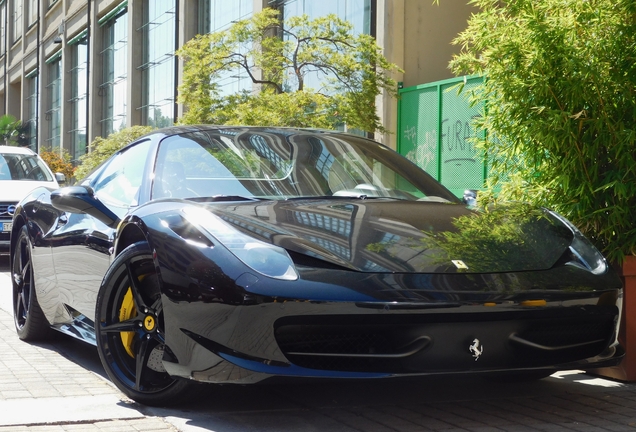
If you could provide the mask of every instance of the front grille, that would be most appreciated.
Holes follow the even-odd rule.
[[[13,215],[8,213],[8,207],[12,205],[14,206],[18,203],[8,202],[2,202],[0,205],[0,242],[7,244],[10,240],[10,232],[4,232],[2,229],[2,223],[12,222]]]
[[[470,316],[466,314],[415,315],[289,317],[279,320],[275,329],[276,340],[282,352],[292,364],[311,369],[387,373],[427,373],[472,370],[493,370],[520,367],[546,367],[579,361],[599,355],[613,341],[617,308],[612,306],[586,306],[575,310],[560,309],[533,313],[483,314]],[[484,348],[484,354],[476,362],[469,348],[475,339],[479,339]]]
[[[11,206],[15,206],[18,204],[14,202],[3,202],[1,203],[0,204],[0,220],[11,219],[12,219],[12,214],[8,214],[8,207]]]
[[[519,336],[536,344],[551,347],[580,344],[592,340],[605,339],[612,330],[614,326],[613,321],[605,320],[581,320],[565,323],[561,323],[555,320],[529,326],[525,331],[519,333]]]
[[[276,339],[281,349],[292,362],[301,366],[313,369],[328,370],[359,370],[370,371],[383,369],[389,367],[393,356],[397,356],[404,351],[404,347],[409,347],[409,340],[404,329],[394,326],[383,327],[373,326],[343,326],[289,325],[278,328],[276,332]]]
[[[285,352],[309,352],[321,354],[329,353],[346,354],[364,354],[389,352],[393,349],[390,342],[391,336],[369,328],[351,329],[343,329],[336,327],[324,327],[318,328],[314,326],[287,326],[280,329],[277,333],[277,340]]]

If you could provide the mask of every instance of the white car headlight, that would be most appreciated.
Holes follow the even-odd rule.
[[[607,263],[604,257],[598,250],[571,222],[561,215],[553,211],[549,211],[549,213],[559,220],[571,230],[574,236],[571,244],[569,248],[572,253],[577,259],[577,261],[573,261],[569,264],[583,268],[594,274],[603,274],[607,269]]]
[[[210,240],[221,244],[246,265],[262,275],[283,280],[298,280],[298,274],[293,263],[286,250],[277,246],[255,239],[242,233],[214,214],[201,208],[190,207],[182,210],[187,220],[199,227],[207,234],[211,236]]]

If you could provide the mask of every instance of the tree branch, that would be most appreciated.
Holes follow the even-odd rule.
[[[226,66],[234,64],[239,66],[245,70],[251,80],[255,84],[260,84],[271,85],[276,89],[279,94],[284,92],[280,84],[270,80],[260,80],[255,77],[251,71],[251,69],[247,63],[247,57],[240,53],[233,53],[228,56],[218,58],[220,61],[227,59],[230,60],[226,62],[222,62],[223,66],[217,69],[219,70],[222,69]],[[235,57],[238,57],[243,60],[234,60]]]
[[[326,64],[310,62],[304,62],[299,66],[299,70],[306,66],[313,66],[318,70],[326,74],[330,72],[335,76],[337,80],[341,83],[348,89],[351,91],[355,91],[355,90],[348,81],[341,77],[341,73],[334,67],[330,65]]]

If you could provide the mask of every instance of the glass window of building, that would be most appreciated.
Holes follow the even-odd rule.
[[[37,69],[26,75],[26,84],[27,96],[26,100],[27,116],[25,123],[28,128],[28,147],[33,151],[38,152],[37,128],[38,124],[38,103],[39,99],[38,86],[38,71]]]
[[[200,14],[199,31],[201,34],[210,33],[225,29],[231,25],[233,21],[250,18],[253,12],[253,0],[237,0],[233,1],[221,0],[202,0],[199,2]]]
[[[27,12],[28,18],[28,25],[29,27],[33,25],[37,21],[38,17],[38,0],[28,0],[27,6],[28,10]]]
[[[88,52],[86,30],[69,42],[71,49],[72,63],[72,67],[70,71],[72,97],[69,101],[69,105],[71,113],[71,128],[69,132],[71,136],[70,142],[71,146],[70,150],[72,158],[75,160],[86,153],[87,137],[87,110],[88,60]]]
[[[231,1],[223,0],[199,0],[199,32],[202,34],[211,33],[226,29],[235,21],[250,18],[254,12],[253,5],[253,0],[235,0]],[[218,82],[221,94],[230,94],[252,89],[252,80],[247,76],[242,68],[237,67],[236,70],[226,73]]]
[[[296,16],[307,15],[310,19],[314,19],[331,14],[335,14],[341,19],[345,20],[352,24],[353,28],[353,34],[369,34],[375,36],[374,19],[376,4],[376,0],[322,0],[318,1],[308,0],[270,0],[269,3],[271,7],[276,7],[280,10],[283,20]],[[332,74],[328,72],[316,72],[308,73],[304,78],[304,86],[307,88],[320,89],[324,88],[323,84],[329,80],[334,78]],[[338,129],[345,130],[352,133],[364,136],[367,134],[363,131],[352,129],[346,129],[346,124],[338,125]]]
[[[49,101],[49,106],[46,112],[46,119],[48,122],[48,136],[46,140],[46,148],[52,150],[59,149],[61,141],[61,74],[61,52],[46,61],[47,65],[48,79],[47,89]]]
[[[103,77],[99,93],[103,100],[102,117],[102,136],[107,136],[114,131],[118,131],[126,127],[126,116],[127,108],[126,104],[127,84],[127,34],[128,22],[127,9],[123,8],[113,15],[100,22],[102,26],[104,44],[102,52]]]
[[[23,30],[22,17],[22,10],[23,4],[22,0],[12,0],[12,11],[11,9],[12,17],[12,24],[13,22],[12,31],[13,29],[12,36],[12,43],[16,42],[17,40],[21,38]]]
[[[271,2],[277,4],[283,18],[284,19],[294,16],[307,15],[310,19],[314,19],[331,14],[335,14],[341,19],[348,21],[353,25],[353,34],[372,34],[372,0],[322,0],[318,1],[306,0],[291,0],[287,1]],[[329,74],[316,72],[305,76],[305,86],[310,88],[319,89],[323,86],[321,84],[330,78]]]
[[[7,32],[6,25],[7,3],[4,1],[0,1],[0,55],[4,55],[6,48],[6,36]]]
[[[176,0],[145,0],[143,14],[144,12],[143,24],[140,30],[143,38],[142,91],[142,120],[145,124],[156,127],[163,127],[172,125],[174,121],[175,93],[175,58],[174,54],[176,42],[175,38],[176,30]]]
[[[348,21],[353,25],[354,33],[357,34],[361,33],[372,34],[372,0],[322,0],[318,1],[312,0],[289,0],[287,1],[273,1],[269,3],[277,4],[282,13],[283,18],[287,18],[291,16],[299,16],[305,14],[312,18],[316,18],[330,14],[335,14],[340,18]]]

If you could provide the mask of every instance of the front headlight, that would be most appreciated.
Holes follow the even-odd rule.
[[[604,257],[598,250],[571,222],[561,215],[553,211],[548,212],[559,220],[571,230],[574,236],[571,244],[569,248],[572,254],[577,259],[567,264],[578,266],[585,269],[596,275],[604,273],[607,269],[607,263]]]
[[[221,244],[246,265],[260,274],[277,279],[288,280],[298,280],[298,275],[291,259],[285,249],[260,241],[242,233],[214,214],[201,208],[192,207],[183,209],[184,217],[203,230],[206,234],[210,235],[210,240]]]

